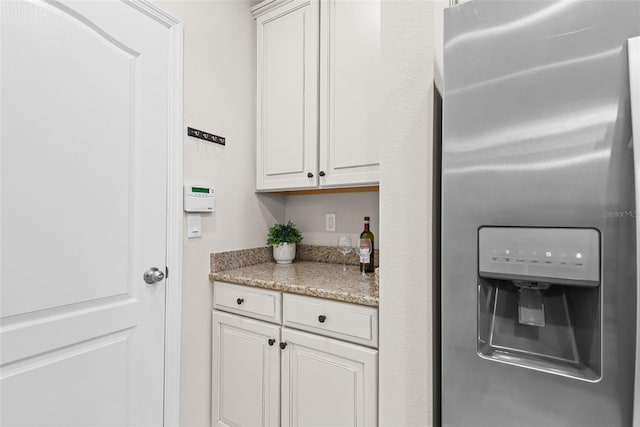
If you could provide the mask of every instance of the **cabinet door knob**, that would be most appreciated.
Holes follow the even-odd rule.
[[[287,344],[286,342],[282,342],[280,343],[280,347],[283,351],[286,348]]]
[[[268,344],[271,346],[273,346],[276,340],[272,338],[268,340]]]
[[[325,172],[324,171],[320,171],[319,174],[320,177],[324,177],[325,176]]]
[[[238,305],[241,305],[244,301],[244,299],[242,298],[238,298],[236,301]]]
[[[320,323],[324,323],[326,320],[326,316],[324,315],[320,315],[318,316],[318,320]]]
[[[313,176],[313,173],[309,172],[307,175],[308,178],[313,178],[314,174]]]

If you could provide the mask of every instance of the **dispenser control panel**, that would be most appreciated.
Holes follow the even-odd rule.
[[[479,273],[481,277],[504,279],[514,279],[534,281],[542,281],[560,284],[586,286],[598,286],[600,282],[600,235],[597,230],[588,228],[560,228],[490,227],[479,228],[478,234],[479,256]]]

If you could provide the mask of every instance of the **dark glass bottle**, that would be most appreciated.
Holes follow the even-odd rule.
[[[370,273],[374,272],[375,268],[374,257],[374,234],[369,230],[370,224],[370,219],[368,216],[364,218],[364,229],[360,235],[360,239],[369,239],[371,242],[371,251],[368,262],[363,263],[362,261],[360,264],[360,271],[363,271],[364,266],[364,272]]]

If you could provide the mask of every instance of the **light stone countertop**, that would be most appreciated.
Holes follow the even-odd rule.
[[[378,306],[379,298],[378,286],[374,274],[368,274],[368,278],[362,278],[357,266],[347,265],[347,271],[343,273],[341,264],[301,261],[295,261],[290,265],[280,265],[270,262],[210,273],[209,277],[211,281],[221,281],[264,288],[346,302],[370,306]]]

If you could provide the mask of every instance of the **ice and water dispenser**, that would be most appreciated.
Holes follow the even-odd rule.
[[[578,228],[481,227],[478,232],[478,297],[477,301],[478,337],[477,352],[483,358],[589,381],[598,381],[601,377],[602,341],[602,300],[600,266],[600,234],[596,229]]]

